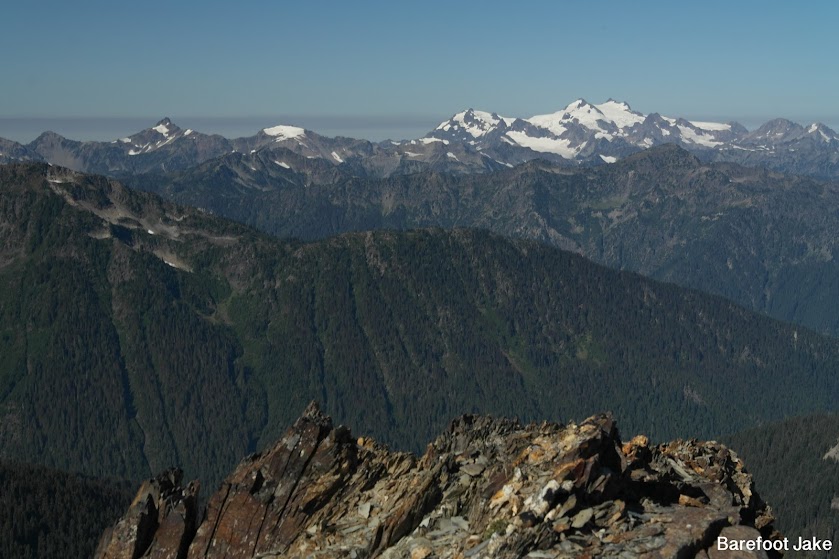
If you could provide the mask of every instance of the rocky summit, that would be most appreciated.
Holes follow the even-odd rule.
[[[714,544],[719,536],[742,540],[781,537],[774,529],[772,512],[755,491],[752,479],[735,453],[716,442],[678,441],[654,446],[642,435],[622,444],[614,419],[608,414],[594,416],[579,424],[522,424],[513,420],[467,415],[453,421],[448,431],[431,443],[422,457],[393,451],[366,437],[355,438],[346,427],[336,426],[312,404],[271,450],[246,458],[211,497],[200,519],[196,508],[197,483],[181,486],[180,472],[171,470],[144,484],[125,516],[102,536],[95,558],[372,558],[429,558],[690,557],[768,557],[764,552],[719,552]]]

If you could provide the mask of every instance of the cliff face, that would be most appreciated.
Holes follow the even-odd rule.
[[[717,557],[713,544],[718,535],[739,539],[774,536],[772,512],[754,491],[752,480],[735,454],[720,444],[680,441],[652,447],[642,435],[622,445],[613,419],[607,415],[595,416],[578,425],[525,425],[509,420],[467,415],[453,422],[448,431],[431,444],[422,457],[393,452],[371,440],[353,437],[347,428],[336,427],[312,405],[272,449],[246,458],[212,497],[195,530],[195,484],[180,488],[180,477],[170,472],[146,483],[124,518],[102,537],[96,559],[152,557],[190,558],[382,558],[559,557]]]

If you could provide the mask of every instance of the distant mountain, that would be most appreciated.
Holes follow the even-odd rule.
[[[267,127],[250,137],[228,139],[179,128],[167,118],[145,131],[109,142],[76,142],[47,131],[29,145],[3,149],[0,142],[0,160],[33,160],[33,153],[44,161],[82,171],[118,176],[140,173],[181,171],[229,153],[249,153],[282,147],[308,158],[319,158],[353,176],[382,177],[428,171],[459,174],[487,172],[513,166],[539,158],[566,165],[602,165],[654,146],[672,142],[706,160],[735,162],[751,166],[760,166],[783,172],[822,177],[839,177],[839,135],[819,122],[805,127],[784,119],[772,120],[753,132],[736,123],[700,122],[633,111],[627,103],[611,100],[596,105],[579,98],[558,112],[524,118],[503,117],[493,113],[468,109],[453,116],[422,138],[402,141],[372,142],[341,137],[329,138],[296,126],[280,125]]]
[[[793,173],[825,177],[839,176],[839,136],[823,124],[815,123],[806,128],[784,119],[773,120],[752,133],[740,124],[692,121],[680,118],[664,117],[656,113],[646,115],[632,110],[627,103],[610,100],[596,106],[580,98],[556,113],[535,116],[525,119],[502,117],[496,114],[467,109],[441,124],[426,137],[474,146],[475,150],[495,160],[515,164],[533,159],[533,152],[557,156],[580,163],[609,163],[643,149],[667,143],[673,143],[707,160],[735,162]]]
[[[0,138],[0,164],[15,162],[40,161],[42,160],[41,156],[27,147],[16,142]]]
[[[241,456],[274,440],[297,413],[300,402],[317,399],[340,421],[402,448],[420,449],[457,413],[465,411],[519,416],[526,419],[581,417],[609,408],[621,416],[626,433],[645,432],[658,439],[730,432],[789,415],[836,409],[839,398],[839,342],[747,311],[723,299],[600,267],[581,257],[533,242],[509,240],[473,230],[358,233],[310,243],[274,239],[245,227],[126,188],[113,181],[42,164],[0,166],[0,428],[0,456],[99,475],[139,478],[177,463],[212,486]]]
[[[378,179],[349,178],[324,160],[303,158],[284,150],[228,155],[181,173],[130,178],[128,184],[259,228],[274,235],[298,237],[311,240],[350,231],[428,227],[478,227],[511,237],[534,239],[573,251],[613,268],[633,270],[658,279],[722,295],[755,310],[831,334],[839,334],[839,242],[834,232],[839,228],[839,185],[723,163],[704,163],[678,146],[664,145],[630,156],[615,164],[588,168],[572,168],[536,161],[494,173],[459,176],[442,173],[422,173]]]
[[[219,156],[232,150],[230,141],[218,135],[205,135],[189,129],[183,130],[165,118],[152,127],[130,136],[107,142],[80,142],[67,139],[53,132],[44,132],[26,147],[39,155],[43,161],[77,170],[112,175],[123,175],[156,171],[173,171],[188,168],[202,161]]]
[[[543,153],[555,154],[567,159],[579,161],[597,159],[608,162],[636,151],[664,143],[675,143],[687,149],[702,150],[718,147],[748,133],[744,127],[735,123],[690,122],[683,119],[663,117],[657,114],[645,115],[632,110],[627,103],[610,100],[597,106],[580,98],[558,112],[521,119],[508,118],[471,109],[457,114],[441,124],[428,136],[467,143],[482,151],[497,149],[502,143]]]

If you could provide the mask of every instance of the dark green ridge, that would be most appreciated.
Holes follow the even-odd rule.
[[[400,448],[420,449],[454,417],[470,411],[560,421],[612,410],[626,435],[642,432],[659,439],[713,436],[791,415],[834,409],[839,398],[839,341],[753,313],[723,299],[598,266],[577,255],[531,241],[511,240],[474,230],[357,233],[310,243],[278,240],[196,210],[174,206],[150,194],[131,191],[114,182],[39,165],[0,166],[0,455],[90,474],[140,478],[175,464],[212,485],[246,453],[271,443],[313,398],[337,421]]]

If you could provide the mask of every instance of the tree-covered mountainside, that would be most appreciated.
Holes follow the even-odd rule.
[[[706,164],[676,146],[661,146],[609,165],[587,168],[567,168],[536,161],[500,172],[462,176],[422,172],[385,179],[367,179],[338,174],[295,154],[266,151],[246,155],[233,153],[180,173],[131,178],[131,185],[256,227],[275,235],[314,239],[349,231],[427,227],[477,227],[513,237],[534,239],[577,252],[612,268],[633,270],[651,277],[721,295],[765,314],[834,335],[839,333],[839,263],[836,231],[839,227],[839,185],[722,163]]]
[[[620,416],[626,433],[645,432],[657,437],[711,436],[794,414],[834,409],[839,398],[839,342],[750,312],[723,299],[598,266],[577,255],[529,241],[514,241],[473,230],[354,233],[313,243],[278,240],[233,223],[126,189],[115,182],[42,165],[0,167],[0,455],[71,470],[136,478],[178,464],[191,476],[214,482],[243,455],[274,440],[309,400],[317,400],[340,422],[402,448],[421,448],[450,418],[466,411],[561,420],[610,409]]]
[[[835,542],[839,536],[839,417],[835,414],[818,414],[813,416],[796,417],[750,429],[722,439],[736,450],[754,475],[756,485],[765,499],[772,505],[779,529],[794,542],[798,537],[828,539]]]
[[[0,557],[19,559],[41,559],[86,558],[92,556],[102,532],[119,517],[130,502],[136,488],[131,483],[85,477],[38,466],[0,462]]]

